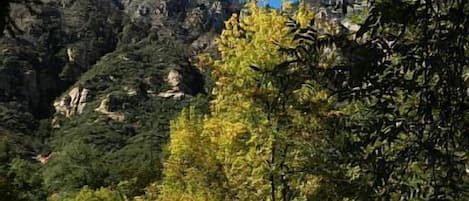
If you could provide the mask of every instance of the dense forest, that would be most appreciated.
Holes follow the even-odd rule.
[[[465,0],[434,1],[430,0],[317,0],[283,1],[279,8],[269,6],[266,1],[204,0],[1,0],[0,9],[0,201],[307,201],[430,200],[469,201],[469,2]]]

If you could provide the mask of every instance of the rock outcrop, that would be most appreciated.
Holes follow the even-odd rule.
[[[105,115],[111,119],[115,121],[121,122],[125,120],[125,116],[124,113],[115,111],[111,111],[116,107],[112,107],[113,102],[112,101],[111,96],[108,95],[102,100],[98,108],[95,109],[95,111]]]
[[[172,98],[178,100],[184,99],[187,98],[191,98],[192,96],[188,94],[189,87],[186,86],[183,82],[183,77],[181,73],[179,71],[172,69],[168,74],[166,79],[168,84],[172,87],[171,89],[165,92],[159,93],[158,96],[165,98]]]
[[[344,31],[353,33],[359,30],[359,25],[346,18],[348,16],[360,13],[364,8],[365,2],[362,0],[308,0],[307,3],[313,9],[315,9],[320,16],[326,18],[331,21],[335,21],[342,26],[345,30]]]
[[[69,93],[62,97],[53,104],[56,112],[58,114],[60,114],[68,118],[72,117],[72,116],[81,114],[84,110],[87,103],[88,93],[89,95],[89,90],[85,88],[80,87],[76,87],[71,90],[70,91]]]
[[[39,162],[43,165],[44,165],[53,157],[58,153],[55,152],[51,152],[53,153],[47,153],[39,154],[36,156],[31,159],[33,159]]]
[[[212,33],[204,33],[191,43],[190,48],[192,57],[193,56],[195,56],[201,53],[207,53],[216,54],[216,38],[214,34]]]
[[[73,63],[77,62],[76,61],[77,55],[76,49],[69,47],[67,49],[68,62]]]

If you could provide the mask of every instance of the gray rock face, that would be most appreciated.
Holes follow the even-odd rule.
[[[187,102],[179,100],[188,98],[204,91],[202,75],[191,67],[189,57],[200,52],[215,52],[214,39],[223,26],[223,21],[239,8],[230,1],[202,0],[42,0],[43,5],[32,5],[33,12],[21,5],[13,5],[10,14],[18,28],[13,35],[7,34],[0,39],[0,133],[7,133],[11,136],[35,136],[39,128],[39,120],[52,119],[54,138],[70,132],[76,132],[84,134],[98,123],[107,132],[117,128],[106,124],[109,119],[116,125],[133,124],[143,127],[149,126],[143,124],[147,119],[140,119],[141,113],[146,118],[153,112],[165,111],[160,118],[165,121]],[[25,138],[18,138],[17,142],[26,144],[32,141]],[[142,131],[136,130],[136,134]]]
[[[348,16],[362,12],[365,3],[361,0],[306,0],[307,3],[321,14],[321,16],[333,21],[336,21],[350,32],[355,32],[359,29],[359,25],[356,24],[345,18]]]
[[[176,32],[186,32],[192,37],[196,37],[205,31],[214,27],[218,29],[222,28],[223,24],[223,20],[227,18],[236,6],[232,6],[234,3],[230,1],[225,1],[222,3],[221,1],[201,0],[135,0],[131,1],[127,0],[122,0],[117,2],[121,7],[125,13],[129,15],[133,23],[152,29],[161,29],[161,27],[165,27],[172,26],[169,28]]]
[[[50,114],[52,103],[54,99],[76,81],[83,73],[87,71],[104,55],[123,45],[143,43],[147,40],[178,40],[188,45],[188,51],[194,55],[202,52],[215,51],[214,39],[216,35],[210,32],[221,30],[225,19],[240,8],[236,0],[222,1],[204,0],[50,0],[42,0],[43,5],[34,5],[32,9],[38,13],[33,13],[25,6],[18,4],[12,5],[10,14],[18,29],[15,33],[18,40],[12,40],[8,34],[0,40],[0,48],[3,52],[0,56],[11,63],[0,66],[0,102],[14,99],[25,100],[31,112],[38,116],[44,117]]]
[[[3,101],[17,101],[24,100],[29,111],[39,118],[43,118],[51,114],[52,108],[52,101],[78,78],[81,74],[89,69],[101,56],[115,48],[121,25],[121,11],[109,1],[75,0],[43,0],[43,4],[33,5],[31,9],[19,4],[12,4],[10,16],[16,24],[15,39],[10,35],[0,38],[0,49],[5,51],[0,54],[0,71],[3,76],[0,86],[1,106]]]

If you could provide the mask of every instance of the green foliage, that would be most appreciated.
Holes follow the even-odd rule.
[[[7,143],[4,139],[1,139],[0,142],[0,195],[2,195],[4,200],[12,200],[13,198],[13,193],[11,188],[10,179],[8,176],[8,172],[9,166],[8,166],[10,158],[10,149]]]
[[[85,186],[75,195],[70,198],[53,197],[49,199],[51,200],[49,201],[125,201],[127,200],[124,195],[123,195],[117,191],[107,188],[100,188],[96,190],[92,190],[87,186]]]
[[[42,176],[40,171],[39,164],[32,164],[31,162],[18,158],[14,158],[10,164],[10,168],[8,174],[11,179],[12,177],[11,184],[13,187],[14,194],[16,194],[16,200],[33,201],[37,201],[44,200],[47,196],[47,192],[43,190],[42,186]]]
[[[195,153],[206,153],[205,149],[184,149],[188,144],[184,142],[195,137],[201,141],[212,139],[206,146],[213,151],[218,162],[203,164],[221,165],[221,170],[207,168],[206,176],[219,171],[225,176],[218,181],[229,187],[223,195],[241,200],[291,200],[295,199],[318,200],[464,200],[468,199],[467,154],[467,86],[464,75],[468,68],[467,53],[467,18],[457,18],[453,16],[467,16],[469,9],[466,3],[441,4],[428,1],[371,1],[369,14],[356,35],[360,40],[353,41],[346,35],[321,35],[320,29],[306,18],[295,18],[282,22],[277,16],[253,7],[239,24],[236,18],[229,19],[218,43],[222,58],[213,63],[214,97],[209,115],[202,121],[203,129],[188,126],[199,122],[201,118],[182,116],[180,120],[191,119],[195,122],[178,122],[176,131],[186,133],[171,140],[170,150],[183,149],[184,157],[173,151],[183,170],[200,166],[194,158]],[[172,172],[163,188],[168,187],[181,195],[217,181],[184,179],[179,173]],[[340,62],[323,63],[323,49],[331,49],[341,55]],[[312,193],[294,184],[295,179],[311,177],[307,182],[314,187]],[[185,181],[194,182],[198,185],[171,185],[175,177]],[[216,190],[205,196],[193,196],[192,200],[203,200],[216,194]],[[285,38],[280,37],[270,30],[281,30]],[[272,40],[280,49],[270,49]],[[300,8],[296,16],[307,16]],[[282,30],[285,22],[291,30]],[[178,170],[175,164],[168,171]],[[278,24],[268,24],[273,18]],[[292,33],[292,43],[288,40],[290,36],[286,33]],[[307,80],[298,79],[297,73]],[[301,173],[290,173],[299,169]],[[264,40],[265,33],[270,40]],[[292,157],[287,150],[295,153]]]
[[[323,135],[323,130],[327,128],[332,105],[334,101],[319,84],[303,78],[309,75],[308,69],[281,48],[297,45],[286,24],[289,18],[275,11],[259,8],[252,2],[249,6],[249,14],[240,19],[236,15],[226,22],[226,27],[218,42],[221,58],[213,62],[207,61],[215,83],[213,90],[214,99],[210,103],[210,112],[203,118],[200,112],[191,108],[183,112],[179,119],[172,124],[171,141],[168,149],[170,155],[165,164],[164,177],[159,199],[166,200],[277,200],[310,199],[316,192],[320,178],[310,167],[315,151],[316,139]],[[314,15],[303,7],[294,16],[294,23],[299,27],[307,27]],[[324,22],[319,22],[314,26],[320,26],[326,31],[332,31],[333,27]],[[322,49],[313,53],[315,58],[321,53]],[[320,64],[319,59],[315,59],[315,64]]]
[[[48,189],[55,191],[61,189],[70,191],[83,186],[88,185],[92,187],[97,188],[104,185],[103,183],[107,168],[103,162],[98,160],[99,152],[94,146],[80,142],[70,142],[72,143],[59,153],[55,153],[54,159],[47,163],[48,171],[44,173],[45,184]],[[60,166],[55,164],[60,161]]]
[[[4,136],[0,138],[0,196],[1,194],[0,200],[5,201],[13,200],[24,201],[38,201],[45,200],[47,196],[47,192],[43,188],[43,181],[39,165],[23,159],[19,158],[18,150],[18,146],[8,141],[8,137]]]
[[[13,20],[25,25],[24,33],[17,30],[9,30],[11,33],[1,38],[0,69],[0,138],[7,138],[11,154],[2,165],[1,184],[9,187],[0,197],[9,200],[17,200],[15,186],[19,185],[28,197],[33,192],[44,199],[44,194],[55,195],[68,195],[87,185],[94,189],[103,186],[114,186],[128,182],[123,192],[127,195],[135,195],[143,193],[144,187],[150,183],[160,179],[163,159],[162,148],[167,143],[169,128],[169,121],[189,102],[158,97],[158,93],[171,89],[165,79],[170,70],[177,70],[183,74],[183,81],[193,95],[203,91],[202,79],[187,61],[190,45],[180,42],[185,39],[184,33],[173,33],[181,31],[176,27],[167,27],[156,30],[151,28],[152,24],[147,22],[142,25],[132,16],[118,8],[116,1],[53,1],[27,7],[28,0],[13,0],[0,2],[0,28],[3,36],[4,24],[6,29],[14,28]],[[58,115],[50,117],[54,112],[52,108],[53,100],[73,84],[90,89],[85,113],[69,118]],[[114,121],[104,114],[94,111],[107,96],[112,102],[110,110],[117,111],[125,115],[125,122]],[[15,180],[15,173],[27,168],[26,164],[32,165],[40,176],[43,172],[46,189],[42,189],[42,183],[32,187],[29,179],[36,180],[36,175],[32,174],[19,177]],[[45,152],[51,152],[51,159],[43,165],[31,158]],[[25,164],[19,165],[9,176],[11,158],[16,157],[26,159]],[[174,6],[181,5],[188,7],[196,6],[191,3],[174,1]],[[170,35],[164,40],[158,36],[167,31]],[[184,18],[182,8],[175,22]],[[12,32],[18,33],[18,41],[12,38]],[[138,91],[136,97],[128,93],[132,90]],[[51,121],[55,128],[50,129]],[[20,3],[11,6],[11,2]],[[10,8],[14,11],[9,16]],[[69,58],[73,53],[75,59]],[[126,9],[138,10],[130,7]]]
[[[189,102],[185,100],[178,100],[162,98],[146,92],[151,91],[155,93],[163,92],[171,88],[165,80],[169,71],[175,69],[181,72],[184,76],[183,83],[193,89],[194,94],[203,88],[199,82],[197,75],[185,60],[186,54],[182,51],[170,51],[181,47],[179,45],[160,41],[142,45],[134,45],[124,46],[120,49],[104,57],[90,70],[81,77],[77,84],[90,91],[87,104],[83,113],[69,119],[61,116],[56,117],[61,128],[51,130],[51,151],[58,152],[44,168],[45,183],[50,191],[72,191],[86,185],[92,188],[115,185],[122,181],[134,181],[132,188],[125,192],[130,196],[142,194],[145,186],[161,177],[162,162],[163,158],[162,149],[167,142],[169,130],[169,121]],[[109,106],[111,111],[122,113],[125,117],[125,121],[114,121],[105,115],[95,111],[104,98],[109,98]],[[137,91],[137,95],[128,95],[129,88]]]
[[[469,200],[468,154],[469,144],[468,88],[469,84],[469,3],[464,1],[394,0],[368,0],[369,6],[363,13],[350,16],[348,20],[362,25],[356,33],[343,33],[336,24],[318,17],[303,2],[293,6],[285,0],[282,11],[257,7],[255,2],[248,3],[240,18],[235,15],[225,23],[225,29],[217,42],[219,53],[215,58],[199,56],[197,61],[201,71],[207,76],[205,86],[199,73],[189,65],[187,45],[172,40],[172,36],[160,37],[165,31],[177,33],[168,29],[152,32],[151,25],[118,17],[111,2],[75,1],[64,14],[65,34],[56,15],[43,18],[30,31],[41,33],[36,48],[24,44],[1,52],[0,57],[0,200],[58,200],[129,200],[127,198],[170,201],[281,200]],[[30,94],[21,77],[32,70],[42,77],[45,71],[53,71],[51,76],[72,81],[78,80],[75,85],[89,90],[85,109],[82,114],[69,117],[55,115],[53,130],[48,119],[37,121],[49,112],[36,109],[53,99]],[[189,101],[160,98],[155,94],[171,89],[164,79],[171,69],[183,73],[183,84],[191,87],[193,95],[208,89],[210,96],[198,96]],[[125,119],[118,121],[95,110],[105,98],[109,99],[109,110],[124,115]],[[75,48],[82,53],[82,63],[66,63],[65,50],[63,46]],[[52,151],[50,160],[43,165],[30,159],[36,152]],[[2,18],[0,29],[12,28],[11,19]],[[0,18],[11,8],[3,1],[0,5]],[[341,4],[344,15],[348,1]],[[107,11],[89,13],[94,9]],[[117,44],[119,48],[107,55]],[[37,66],[49,66],[41,71]],[[37,96],[45,99],[36,103]],[[174,116],[184,107],[178,118]]]
[[[323,170],[327,178],[338,185],[337,192],[340,197],[349,196],[357,200],[466,200],[468,196],[468,179],[466,171],[468,141],[467,136],[467,119],[465,115],[468,102],[467,95],[467,84],[464,83],[463,72],[468,68],[467,49],[460,41],[468,41],[467,32],[468,19],[456,16],[467,16],[469,12],[467,3],[442,4],[430,1],[370,1],[369,15],[356,35],[360,42],[350,41],[345,37],[331,38],[334,43],[340,47],[345,58],[343,64],[331,67],[325,77],[329,80],[329,88],[337,95],[343,115],[338,117],[334,127],[326,137],[324,150],[318,155],[324,163]],[[300,44],[300,48],[308,49],[314,40],[306,39],[307,43]],[[297,47],[295,52],[302,51]]]
[[[467,53],[461,41],[468,41],[467,34],[469,22],[464,16],[469,16],[468,3],[442,4],[426,1],[405,1],[401,2],[387,1],[371,1],[370,13],[364,24],[358,32],[358,36],[364,35],[364,40],[375,42],[362,45],[376,51],[380,57],[370,60],[364,65],[368,68],[355,75],[361,79],[350,78],[355,82],[344,94],[344,98],[351,98],[365,107],[351,113],[349,120],[342,122],[343,128],[339,133],[345,137],[345,149],[339,149],[341,153],[351,153],[342,159],[344,163],[357,169],[355,178],[365,184],[363,190],[372,188],[374,192],[367,192],[365,197],[376,197],[388,199],[425,200],[464,200],[468,198],[468,181],[465,165],[467,161],[467,150],[469,146],[467,139],[467,120],[463,115],[468,102],[466,92],[467,86],[463,81],[462,72],[469,67],[467,59],[463,59]],[[362,68],[353,64],[351,69]]]

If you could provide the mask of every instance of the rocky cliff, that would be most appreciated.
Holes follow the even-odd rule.
[[[95,187],[137,177],[140,186],[157,176],[162,147],[167,139],[169,120],[192,98],[204,92],[203,76],[188,62],[191,57],[202,52],[214,52],[214,38],[223,26],[224,20],[239,9],[239,5],[231,1],[199,0],[45,0],[29,8],[23,5],[11,5],[10,15],[16,24],[15,35],[7,33],[0,41],[0,137],[5,141],[20,145],[17,151],[24,156],[52,151],[56,153],[43,167],[45,183],[50,192],[87,185]],[[105,168],[88,173],[95,177],[101,178],[98,183],[92,183],[88,177],[77,177],[80,171],[90,170],[89,163],[75,158],[80,155],[87,155],[87,160],[100,162]],[[75,186],[67,186],[66,179],[74,181]]]

